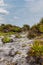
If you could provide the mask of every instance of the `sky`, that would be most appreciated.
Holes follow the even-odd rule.
[[[20,26],[24,26],[22,25],[27,24],[31,26],[38,23],[41,18],[43,17],[43,0],[0,0],[0,24],[10,24]]]

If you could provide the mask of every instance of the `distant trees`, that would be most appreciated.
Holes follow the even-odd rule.
[[[21,32],[21,28],[17,26],[14,26],[10,24],[5,24],[7,25],[1,24],[0,29],[1,32]]]
[[[24,25],[23,25],[22,29],[23,31],[27,31],[30,30],[30,26],[26,24]]]
[[[41,22],[37,25],[39,26],[39,30],[42,34],[43,32],[43,17],[40,21]]]
[[[43,17],[38,24],[33,26],[32,29],[33,30],[38,33],[43,33]]]
[[[38,33],[39,31],[38,27],[39,26],[35,25],[31,27],[31,29],[34,33]]]
[[[0,31],[3,32],[20,32],[25,31],[23,32],[27,31],[25,32],[29,31],[28,32],[33,38],[34,35],[38,35],[43,34],[43,17],[38,24],[34,25],[31,27],[27,24],[24,24],[22,28],[21,27],[9,24],[4,25],[6,24],[1,24],[0,27]],[[30,31],[31,31],[31,32],[30,33]]]
[[[22,26],[24,27],[21,28],[21,27],[9,24],[4,25],[6,24],[1,24],[0,29],[0,31],[5,32],[18,32],[25,31],[29,31],[30,30],[30,26],[26,24]]]
[[[39,35],[43,34],[43,17],[38,24],[32,26],[29,31],[27,37],[29,38],[33,38],[37,36],[41,36]]]

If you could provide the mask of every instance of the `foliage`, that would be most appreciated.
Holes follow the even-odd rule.
[[[32,46],[31,45],[31,49],[28,51],[27,55],[28,54],[26,58],[28,63],[30,64],[28,65],[43,65],[43,40],[35,40]]]
[[[3,43],[8,43],[14,41],[11,39],[7,36],[5,36],[2,40]]]
[[[27,38],[31,39],[36,37],[36,35],[31,31],[30,30],[27,36]]]
[[[31,38],[32,37],[33,38],[42,34],[43,34],[43,17],[39,22],[39,24],[38,22],[35,26],[34,24],[31,28],[29,25],[25,24],[24,24],[22,28],[21,27],[9,24],[4,25],[6,24],[1,24],[0,27],[0,35],[3,35],[6,34],[4,35],[9,34],[14,34],[15,32],[18,33],[25,31],[24,32],[26,31],[27,33],[27,31],[30,32],[30,31],[31,29],[31,33],[29,33],[29,35],[27,36]],[[2,33],[3,34],[1,34],[1,33]]]
[[[0,32],[0,36],[4,36],[8,35],[9,36],[13,34],[16,34],[16,32]]]
[[[3,32],[21,32],[21,28],[17,26],[9,25],[11,24],[5,24],[7,25],[2,24],[0,27],[0,31]]]
[[[36,35],[39,34],[37,35],[43,34],[43,17],[38,24],[34,25],[31,27],[31,31],[35,33]]]
[[[43,56],[43,41],[37,40],[36,40],[33,45],[31,49],[28,53],[30,56],[41,57]]]
[[[24,26],[23,24],[22,30],[24,31],[28,31],[30,28],[30,26],[26,24]]]
[[[39,27],[39,31],[42,32],[43,32],[43,25],[42,23]]]

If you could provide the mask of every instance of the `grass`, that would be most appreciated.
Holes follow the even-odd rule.
[[[43,56],[43,41],[42,40],[40,41],[41,40],[38,40],[34,41],[34,43],[31,49],[28,54],[32,55],[30,56],[34,56],[38,57]]]
[[[43,65],[43,40],[35,40],[32,46],[31,45],[31,49],[28,51],[27,55],[28,54],[27,58],[27,62],[31,64],[29,65],[33,64],[31,65]]]
[[[3,43],[8,43],[13,41],[7,36],[5,36],[2,40]]]
[[[16,32],[11,32],[3,33],[5,32],[0,32],[0,36],[4,36],[9,35],[7,36],[14,34],[16,34]]]

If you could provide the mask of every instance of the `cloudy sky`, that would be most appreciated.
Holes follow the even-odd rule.
[[[43,16],[43,0],[0,0],[0,24],[5,23],[6,24],[10,24],[22,26],[23,24],[27,24],[32,25],[38,23],[39,21]]]

